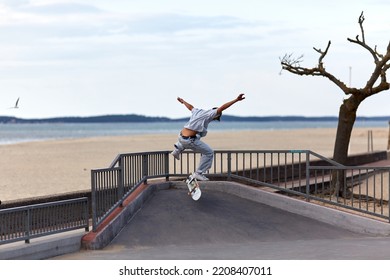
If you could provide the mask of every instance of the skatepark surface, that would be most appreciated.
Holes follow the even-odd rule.
[[[286,260],[291,259],[306,260],[310,259],[319,260],[333,260],[340,259],[349,260],[390,259],[390,237],[386,236],[354,231],[297,214],[231,194],[215,190],[212,186],[202,190],[202,196],[198,201],[194,201],[187,195],[187,191],[185,187],[162,189],[154,192],[140,210],[129,220],[127,224],[115,239],[102,250],[82,250],[78,252],[60,256],[53,258],[60,260],[123,260],[127,259],[148,260],[159,259],[164,260],[181,260],[196,259],[200,260],[217,259],[259,259]]]

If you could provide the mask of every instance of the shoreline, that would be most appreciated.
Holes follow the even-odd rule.
[[[0,198],[3,202],[13,200],[88,190],[90,189],[90,173],[91,169],[107,168],[118,154],[124,153],[172,150],[174,144],[177,140],[177,134],[150,134],[119,136],[104,136],[88,138],[68,139],[27,142],[4,145],[0,145]],[[277,130],[236,131],[210,131],[204,141],[215,150],[284,150],[289,149],[310,150],[327,157],[332,157],[336,132],[336,128],[323,128],[311,129]],[[368,131],[372,131],[373,137],[373,147],[375,151],[387,150],[388,128],[354,128],[352,135],[349,155],[368,152]]]
[[[89,138],[111,136],[123,136],[151,134],[176,134],[181,128],[184,123],[178,122],[155,122],[141,123],[59,123],[55,124],[51,123],[21,124],[0,124],[0,131],[2,131],[0,138],[0,145],[7,145],[40,141],[61,140],[70,140],[82,138]],[[265,122],[225,121],[217,124],[211,124],[209,130],[214,132],[249,131],[258,131],[293,130],[331,128],[337,129],[337,122],[321,121],[267,121]],[[383,128],[388,127],[388,122],[370,122],[362,121],[355,123],[354,128],[364,128],[368,129],[375,128]]]

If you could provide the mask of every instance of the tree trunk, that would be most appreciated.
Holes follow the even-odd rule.
[[[356,119],[356,111],[352,112],[349,110],[345,104],[341,104],[339,112],[338,125],[337,129],[334,149],[333,160],[343,165],[347,164],[348,152],[349,145],[353,127]]]
[[[343,165],[347,165],[348,153],[349,145],[353,127],[356,119],[356,112],[358,107],[362,100],[357,99],[355,96],[351,96],[350,98],[344,101],[340,108],[334,149],[333,160]],[[345,185],[345,175],[343,171],[339,170],[332,171],[332,176],[331,193],[334,195],[339,195],[343,197],[347,197],[349,193]]]

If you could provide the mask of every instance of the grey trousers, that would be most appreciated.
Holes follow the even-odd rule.
[[[200,140],[200,137],[198,136],[194,139],[190,138],[188,139],[184,139],[180,134],[178,140],[178,142],[174,145],[175,147],[180,153],[186,149],[190,149],[194,151],[194,152],[201,153],[201,158],[198,166],[196,172],[202,174],[207,172],[211,167],[213,162],[214,152],[212,148],[207,144]]]

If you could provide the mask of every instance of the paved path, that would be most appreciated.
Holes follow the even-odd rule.
[[[115,239],[104,250],[87,251],[55,257],[58,259],[89,259],[93,260],[102,259],[171,259],[273,259],[277,260],[286,259],[317,259],[390,259],[390,238],[384,237],[377,237],[355,233],[308,218],[262,204],[246,200],[232,195],[211,190],[204,190],[201,199],[196,202],[191,200],[184,189],[158,190]]]

